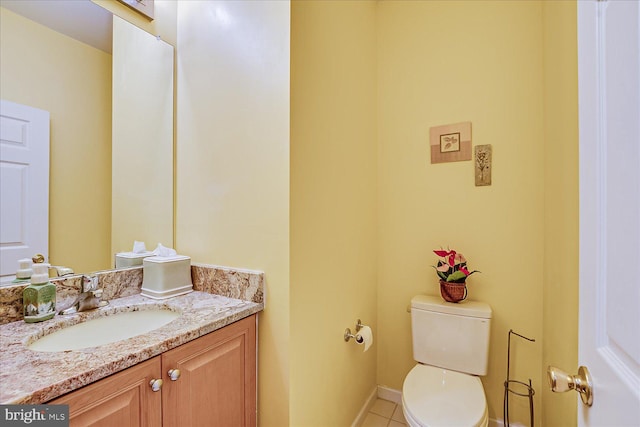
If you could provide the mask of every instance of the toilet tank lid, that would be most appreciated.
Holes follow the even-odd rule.
[[[491,308],[488,304],[483,302],[466,300],[459,303],[449,303],[444,301],[439,297],[424,295],[417,295],[412,298],[411,303],[412,310],[417,309],[429,311],[463,316],[483,318],[492,318],[492,312]]]

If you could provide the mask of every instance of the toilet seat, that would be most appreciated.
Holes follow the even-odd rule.
[[[409,373],[404,381],[402,399],[404,414],[408,424],[413,427],[442,427],[446,426],[465,427],[482,427],[488,425],[488,413],[486,399],[483,387],[479,377],[431,366],[418,364]]]

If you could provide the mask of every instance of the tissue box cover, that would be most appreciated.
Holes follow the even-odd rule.
[[[126,252],[116,253],[115,258],[115,268],[122,268],[138,266],[143,265],[143,259],[147,257],[153,256],[153,252],[149,251],[145,252],[139,253],[130,252]]]
[[[164,299],[191,292],[193,288],[191,277],[191,272],[190,257],[186,256],[160,257],[155,256],[143,258],[143,281],[141,291],[141,295],[155,299]]]

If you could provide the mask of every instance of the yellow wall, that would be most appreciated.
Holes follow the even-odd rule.
[[[49,259],[52,264],[66,265],[78,272],[87,272],[105,268],[112,263],[110,253],[111,193],[111,55],[44,27],[2,8],[0,15],[0,96],[4,99],[50,111],[51,116],[50,129]]]
[[[578,118],[576,1],[559,2],[543,2],[544,32],[545,126],[545,216],[544,277],[543,376],[549,364],[570,371],[578,368],[578,272],[579,268],[578,191]],[[547,387],[543,387],[542,398],[542,424],[546,427],[560,427],[576,425],[577,421],[576,398],[575,393],[552,393]]]
[[[347,426],[353,422],[363,404],[376,386],[376,344],[366,353],[352,341],[346,344],[342,336],[346,327],[354,329],[358,317],[377,334],[376,309],[376,229],[377,225],[376,196],[377,178],[375,17],[376,3],[371,1],[311,2],[295,0],[292,4],[291,53],[291,136],[290,309],[291,315],[290,372],[290,426]]]
[[[289,72],[290,6],[288,1],[235,2],[207,1],[178,2],[177,144],[176,250],[192,257],[192,261],[263,270],[266,274],[266,308],[259,318],[259,419],[262,426],[287,426],[289,418],[290,299],[289,294]]]
[[[536,394],[535,408],[540,408],[540,391],[545,385],[541,376],[542,348],[544,193],[544,159],[542,6],[540,2],[417,1],[395,1],[378,3],[378,95],[379,175],[378,336],[378,383],[400,390],[405,375],[415,363],[412,358],[410,316],[405,312],[412,296],[420,293],[438,295],[438,280],[431,266],[437,261],[431,250],[444,246],[458,250],[468,258],[470,267],[483,271],[468,280],[470,299],[485,301],[493,307],[489,373],[483,379],[491,418],[502,419],[503,385],[506,376],[507,336],[509,328],[536,339],[536,344],[515,340],[512,344],[512,378],[523,380],[532,379]],[[429,127],[471,120],[474,145],[493,144],[493,185],[475,188],[473,162],[430,164]],[[510,422],[519,421],[528,426],[528,407],[525,399],[513,400]]]

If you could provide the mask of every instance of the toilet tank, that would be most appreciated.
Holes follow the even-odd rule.
[[[448,303],[437,297],[422,295],[416,295],[411,302],[411,309],[413,348],[414,359],[421,363],[475,375],[485,375],[487,371],[489,350],[490,326],[492,313],[491,308],[488,304],[476,301],[465,301],[461,303]]]

